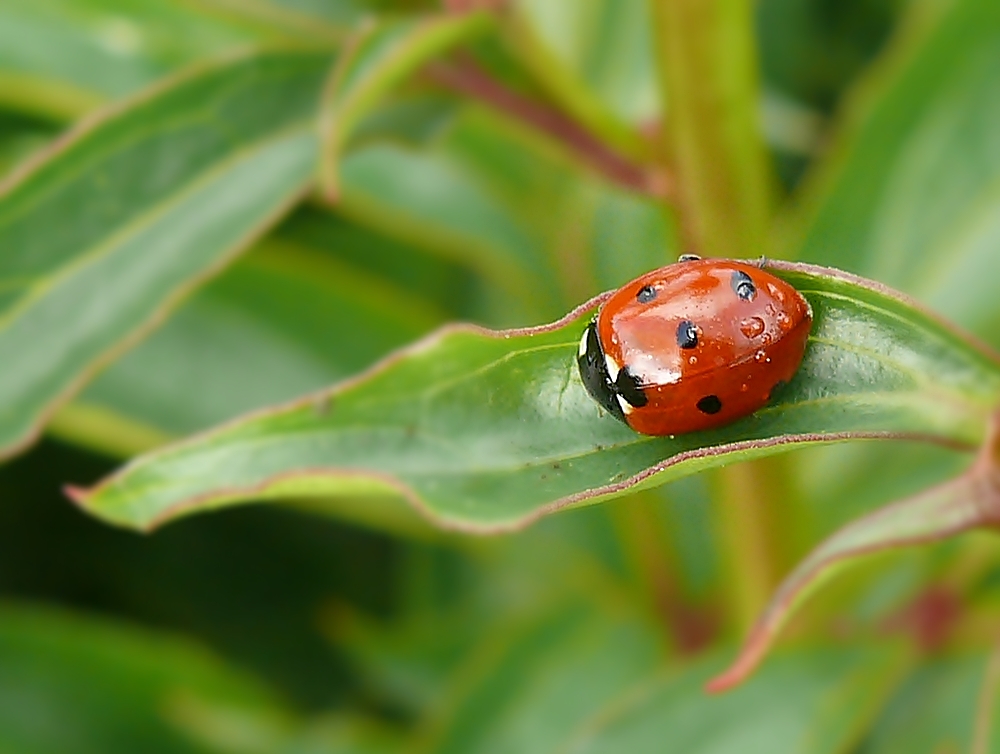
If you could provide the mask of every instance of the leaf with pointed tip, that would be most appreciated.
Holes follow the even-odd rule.
[[[968,471],[952,480],[876,511],[852,522],[836,532],[811,553],[784,581],[751,631],[739,655],[731,667],[710,682],[709,689],[722,692],[744,681],[762,661],[795,608],[814,590],[847,562],[867,554],[939,540],[975,528],[1000,526],[1000,470],[997,466],[996,450],[999,425],[994,418],[993,436],[985,443],[977,461]]]
[[[361,30],[346,42],[323,98],[320,121],[322,140],[322,158],[321,181],[323,192],[332,199],[338,195],[340,154],[349,136],[358,123],[386,93],[426,62],[460,44],[475,38],[490,28],[491,20],[487,14],[470,14],[429,16],[424,18],[394,19],[374,23]]]
[[[93,490],[73,492],[84,509],[119,525],[147,528],[184,514],[254,499],[398,490],[441,525],[477,531],[496,531],[522,526],[548,512],[733,461],[771,454],[799,443],[822,443],[857,437],[915,436],[971,446],[982,440],[987,415],[1000,399],[1000,365],[945,325],[882,287],[828,269],[775,263],[773,267],[811,300],[816,321],[801,369],[775,403],[725,428],[673,437],[642,437],[603,413],[587,395],[577,373],[576,350],[586,317],[601,299],[590,302],[553,325],[520,331],[492,332],[470,326],[451,326],[395,355],[366,374],[297,403],[259,413],[137,460]]]
[[[55,406],[75,391],[90,373],[156,321],[187,290],[228,263],[300,197],[312,178],[318,149],[312,124],[329,56],[310,52],[275,51],[254,53],[194,71],[88,122],[0,188],[0,364],[0,457],[31,441]]]

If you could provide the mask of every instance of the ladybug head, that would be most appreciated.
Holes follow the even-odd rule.
[[[582,336],[578,353],[578,365],[582,381],[588,392],[597,403],[619,420],[627,424],[626,413],[646,404],[647,399],[638,382],[625,367],[615,366],[613,376],[609,370],[609,364],[600,340],[595,319],[590,322]]]

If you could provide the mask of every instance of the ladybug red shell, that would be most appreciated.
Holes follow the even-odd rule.
[[[578,358],[580,373],[588,392],[600,405],[637,432],[650,435],[672,435],[718,427],[748,415],[767,404],[776,386],[789,381],[801,363],[812,322],[811,306],[793,286],[751,263],[684,256],[678,263],[654,270],[628,283],[606,300],[582,337]]]

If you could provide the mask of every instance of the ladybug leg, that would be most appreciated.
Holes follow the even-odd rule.
[[[761,255],[757,260],[752,261],[752,264],[760,269],[765,269],[768,263],[768,259],[765,255]]]

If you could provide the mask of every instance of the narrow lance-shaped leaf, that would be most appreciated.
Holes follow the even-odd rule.
[[[771,406],[722,429],[671,437],[641,437],[600,410],[586,393],[577,373],[576,352],[586,317],[602,299],[598,297],[551,326],[497,333],[470,326],[452,326],[395,355],[363,376],[293,404],[259,413],[139,459],[92,491],[73,491],[81,505],[107,521],[145,529],[183,514],[255,499],[396,489],[441,525],[476,531],[496,531],[521,526],[550,511],[617,494],[636,485],[651,485],[723,463],[770,454],[798,443],[823,443],[858,437],[919,437],[968,447],[981,442],[987,417],[1000,398],[1000,363],[913,303],[877,285],[835,271],[802,265],[772,264],[810,300],[815,316],[809,347],[798,374]]]
[[[412,19],[398,19],[372,23],[347,41],[324,94],[320,127],[323,141],[321,179],[323,191],[332,200],[338,195],[338,167],[340,153],[351,131],[384,94],[427,61],[489,29],[491,18],[483,13],[448,15]]]
[[[975,464],[965,473],[950,481],[876,511],[849,524],[835,533],[812,552],[783,582],[747,638],[737,659],[726,671],[710,681],[708,688],[713,691],[724,691],[744,681],[762,661],[792,613],[816,587],[850,561],[867,554],[939,540],[979,527],[995,527],[1000,525],[1000,469],[997,464],[1000,444],[1000,414],[993,418],[992,436],[984,445]]]
[[[82,127],[0,188],[0,457],[12,453],[38,433],[48,414],[114,352],[139,336],[188,289],[227,263],[249,242],[266,230],[306,189],[313,173],[319,147],[312,126],[328,55],[282,51],[251,54],[196,71],[114,109]]]

